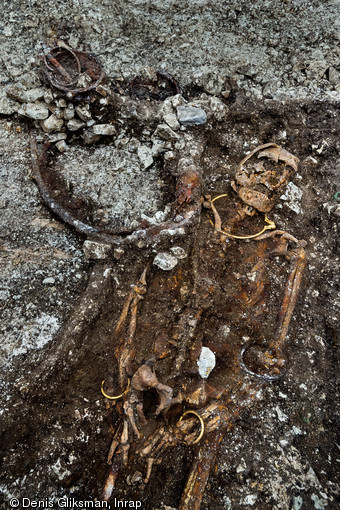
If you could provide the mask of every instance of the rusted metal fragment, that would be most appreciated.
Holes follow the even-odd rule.
[[[159,70],[155,71],[149,70],[149,78],[138,76],[129,83],[129,88],[128,88],[130,96],[136,99],[142,100],[149,99],[157,101],[161,101],[169,97],[177,94],[181,94],[182,90],[178,82],[171,74],[164,70]]]
[[[57,40],[57,45],[50,49],[45,49],[43,57],[44,67],[44,74],[48,81],[52,86],[69,94],[74,95],[84,93],[94,89],[101,83],[104,78],[105,74],[97,57],[92,54],[72,49],[63,42]]]
[[[176,200],[174,206],[175,213],[180,214],[184,210],[188,210],[188,206],[195,208],[195,206],[200,199],[201,194],[200,191],[200,180],[199,175],[195,166],[191,164],[186,170],[178,179],[176,185]]]
[[[150,227],[141,223],[137,229],[130,229],[122,227],[105,231],[90,225],[91,212],[90,205],[81,199],[75,200],[68,192],[65,184],[52,169],[52,154],[53,150],[50,143],[45,142],[41,151],[39,151],[35,138],[32,134],[31,139],[32,176],[37,184],[43,200],[50,209],[64,222],[89,239],[118,244],[125,242],[132,242],[137,239],[153,239],[163,233],[175,233],[192,222],[198,214],[201,208],[201,176],[195,165],[185,167],[177,179],[175,199],[171,207],[171,213],[169,218],[161,224]]]

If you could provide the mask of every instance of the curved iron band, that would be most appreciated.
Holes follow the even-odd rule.
[[[248,342],[242,347],[240,354],[240,358],[239,360],[241,368],[247,372],[249,374],[259,379],[271,382],[274,381],[279,380],[285,373],[287,368],[283,368],[277,375],[261,374],[258,373],[251,370],[246,364],[244,360],[244,355],[247,350],[253,345]]]
[[[79,60],[74,51],[66,48],[57,46],[48,51],[45,51],[43,56],[45,67],[45,73],[48,79],[56,88],[60,88],[63,90],[69,90],[69,87],[76,84],[79,78],[81,71],[81,66]],[[62,67],[59,63],[57,59],[55,53],[59,50],[60,53],[63,50],[68,52],[73,58],[75,62],[76,68],[76,77],[71,81],[67,73]],[[65,79],[69,79],[67,84],[59,81],[58,79],[53,77],[52,73],[56,73],[59,68],[59,73],[63,75]]]
[[[156,75],[164,78],[168,80],[168,81],[174,88],[176,92],[176,94],[181,94],[182,92],[182,88],[177,80],[171,74],[164,70],[160,69],[156,70]]]
[[[78,87],[73,87],[78,80],[81,73],[82,69],[79,57],[83,57],[94,60],[100,69],[101,65],[98,59],[93,55],[87,55],[86,53],[76,50],[72,50],[63,46],[56,46],[48,52],[44,54],[45,72],[46,76],[49,81],[54,87],[59,89],[65,92],[70,92],[73,94],[78,94],[82,93],[87,92],[94,89],[101,83],[105,76],[104,71],[101,71],[97,79],[86,87],[82,88]],[[56,50],[60,50],[62,49],[70,53],[74,59],[77,67],[77,75],[76,79],[71,82],[67,84],[61,82],[57,79],[51,74],[54,70],[49,64],[47,58],[53,57],[53,52]]]
[[[45,182],[41,172],[42,158],[38,154],[38,149],[36,140],[32,134],[31,139],[31,152],[33,172],[32,176],[38,187],[42,198],[45,203],[52,211],[57,216],[64,222],[75,229],[79,233],[86,236],[90,239],[108,243],[113,243],[118,241],[129,240],[132,236],[136,239],[155,238],[165,231],[171,231],[178,230],[190,224],[199,213],[201,208],[201,177],[199,173],[195,172],[197,179],[191,184],[186,184],[187,178],[193,171],[192,166],[189,167],[180,174],[177,180],[176,191],[176,198],[172,205],[172,218],[158,225],[143,229],[130,230],[122,227],[115,230],[107,231],[100,230],[77,219],[66,209],[61,205],[53,195],[53,190],[51,190]],[[191,197],[189,200],[182,201],[182,196],[181,181]],[[181,215],[183,219],[175,221],[176,215]],[[44,150],[45,150],[48,143],[45,143]]]

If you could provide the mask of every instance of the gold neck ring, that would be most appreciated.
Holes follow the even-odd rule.
[[[252,239],[257,237],[264,233],[267,230],[272,230],[276,228],[275,222],[271,220],[267,217],[266,213],[264,219],[266,224],[263,229],[259,232],[258,233],[247,236],[240,236],[234,235],[223,230],[221,229],[217,231],[219,231],[223,234],[228,236],[229,237],[237,239]],[[227,194],[223,194],[218,196],[211,200],[211,204],[212,203],[216,201],[221,198],[228,196]],[[214,223],[210,220],[209,221],[214,227]]]

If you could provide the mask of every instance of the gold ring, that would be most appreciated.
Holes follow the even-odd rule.
[[[220,232],[230,237],[237,239],[250,239],[255,238],[259,236],[267,230],[272,230],[276,228],[275,222],[269,219],[268,218],[266,213],[264,219],[266,224],[263,229],[259,232],[255,234],[247,236],[239,236],[231,234],[221,229]],[[227,194],[223,194],[218,196],[211,200],[211,204],[212,203],[217,200],[226,196],[228,196]],[[214,223],[210,220],[209,221],[214,227]]]
[[[196,416],[199,420],[201,428],[200,434],[199,435],[191,444],[192,445],[196,444],[200,441],[203,436],[205,428],[203,419],[199,414],[192,410],[190,410],[185,412],[182,415],[179,420],[180,423],[183,419],[185,415],[192,414]],[[187,441],[184,442],[188,444],[190,443],[185,442]]]
[[[111,396],[106,393],[105,394],[104,387],[105,380],[102,381],[101,388],[101,392],[105,398],[106,398],[110,400],[116,400],[121,398],[128,392],[130,385],[130,379],[128,379],[128,382],[127,387],[122,394],[121,394],[117,396]]]

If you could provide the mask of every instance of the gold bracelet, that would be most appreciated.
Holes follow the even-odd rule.
[[[201,416],[196,412],[192,410],[190,410],[185,412],[184,412],[182,416],[180,417],[179,422],[181,422],[186,415],[191,414],[195,415],[199,420],[201,428],[200,434],[199,435],[191,444],[192,445],[196,444],[200,441],[203,436],[205,429],[204,422]],[[187,442],[185,441],[188,444]]]
[[[128,382],[127,387],[122,394],[121,394],[117,396],[111,396],[107,394],[104,390],[104,386],[105,380],[102,381],[101,388],[101,392],[105,398],[109,399],[110,400],[116,400],[121,398],[128,392],[130,385],[130,379],[128,379]]]

